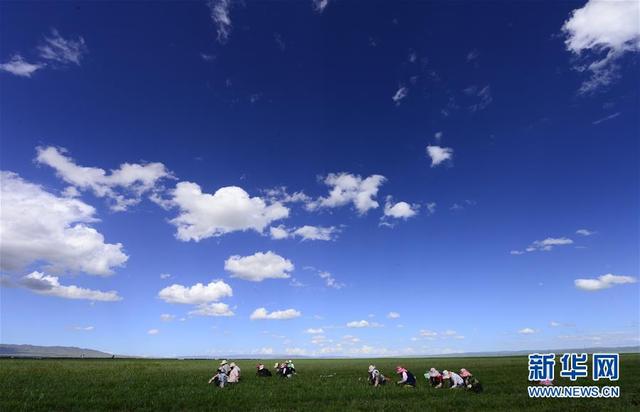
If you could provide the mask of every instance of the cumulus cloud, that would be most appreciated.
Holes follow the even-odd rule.
[[[518,332],[518,333],[527,335],[528,334],[533,334],[537,331],[531,328],[527,327],[526,328],[520,329]]]
[[[408,88],[401,86],[395,93],[392,97],[392,99],[396,105],[400,105],[401,101],[408,96]]]
[[[250,197],[248,193],[239,187],[232,186],[219,188],[214,194],[203,193],[199,185],[189,182],[179,182],[173,192],[172,204],[178,207],[180,211],[179,215],[170,222],[177,227],[176,237],[183,241],[199,241],[206,238],[219,236],[236,231],[254,230],[260,233],[274,221],[286,218],[289,214],[289,209],[278,202],[267,204],[261,197]]]
[[[335,236],[338,232],[337,228],[332,226],[328,227],[305,225],[299,228],[289,229],[282,225],[270,228],[270,232],[271,238],[279,240],[291,237],[299,237],[302,241],[311,240],[322,240],[327,241],[334,240]]]
[[[595,234],[597,232],[586,229],[580,229],[576,231],[576,235],[577,234],[584,236],[590,236]]]
[[[218,302],[212,303],[203,303],[197,306],[195,310],[188,312],[189,315],[202,316],[221,317],[219,316],[225,317],[234,316],[234,312],[229,308],[228,304]]]
[[[226,43],[230,35],[232,27],[232,24],[230,16],[230,12],[232,0],[210,0],[206,3],[210,11],[210,16],[216,27],[217,35],[217,40],[222,44]]]
[[[187,304],[192,304],[196,305],[219,301],[220,299],[234,295],[231,286],[221,280],[215,280],[206,285],[199,283],[189,287],[178,284],[174,284],[163,289],[158,293],[158,297],[168,303]]]
[[[431,168],[436,167],[444,162],[452,160],[453,156],[453,149],[451,148],[444,147],[433,145],[428,145],[426,149],[428,155],[431,159]]]
[[[32,74],[41,69],[45,66],[44,64],[34,63],[30,63],[25,60],[20,54],[14,54],[8,62],[0,64],[0,70],[5,71],[14,75],[28,78],[32,76]]]
[[[142,195],[155,190],[160,180],[173,177],[162,163],[133,164],[127,163],[122,164],[119,168],[107,173],[104,169],[77,165],[73,159],[67,156],[65,148],[49,147],[37,147],[36,162],[52,167],[60,178],[74,187],[83,190],[89,190],[99,197],[104,197],[113,202],[110,206],[113,211],[124,211],[130,206],[139,203]]]
[[[279,239],[284,239],[289,238],[290,234],[287,228],[283,225],[281,225],[274,227],[270,227],[270,235],[272,239],[281,240]]]
[[[575,286],[579,289],[587,291],[596,291],[610,288],[615,285],[636,283],[637,281],[636,277],[608,274],[606,274],[594,279],[576,279],[574,282]]]
[[[391,197],[387,197],[384,209],[384,216],[399,219],[403,219],[405,220],[416,215],[418,213],[419,205],[415,204],[412,205],[406,202],[402,201],[395,203],[393,202]]]
[[[355,207],[359,214],[365,214],[368,210],[377,208],[379,205],[375,199],[381,185],[385,182],[386,178],[380,175],[372,175],[363,179],[361,176],[343,172],[341,173],[331,173],[324,178],[324,183],[331,188],[328,196],[319,198],[306,204],[307,210],[316,210],[320,208],[333,208],[351,204]]]
[[[113,274],[113,269],[124,264],[128,258],[121,243],[113,244],[105,243],[103,235],[90,225],[97,221],[94,208],[78,199],[59,197],[44,190],[41,186],[28,182],[11,172],[4,171],[0,173],[0,203],[2,211],[0,215],[0,269],[7,271],[15,271],[31,264],[43,264],[46,270],[54,273],[65,272],[82,272],[94,275],[107,276]]]
[[[380,327],[384,326],[380,324],[375,322],[370,322],[366,320],[362,320],[358,321],[352,321],[347,323],[345,327],[352,328],[374,328]]]
[[[88,51],[87,47],[83,38],[79,37],[75,39],[68,38],[68,39],[63,38],[56,29],[52,29],[50,36],[46,36],[43,41],[38,47],[39,54],[41,58],[65,65],[70,64],[80,65],[81,59]]]
[[[45,275],[45,273],[35,271],[21,278],[20,284],[21,286],[39,294],[58,297],[68,299],[74,299],[111,302],[122,300],[116,291],[104,291],[88,289],[72,285],[66,286],[60,284],[58,276]]]
[[[236,255],[229,257],[225,262],[225,270],[231,273],[231,277],[255,282],[259,282],[268,279],[290,278],[290,274],[294,269],[294,264],[289,260],[270,251],[264,253],[259,251],[252,255],[243,257]]]
[[[620,58],[627,53],[637,52],[640,48],[640,2],[634,0],[628,1],[590,0],[581,8],[573,10],[569,18],[562,26],[562,31],[566,37],[565,42],[567,50],[575,55],[584,59],[586,63],[577,67],[579,71],[590,73],[590,78],[581,85],[579,92],[584,94],[593,92],[609,85],[618,77],[618,63]]]
[[[250,316],[250,320],[284,320],[296,318],[301,316],[301,312],[297,310],[293,309],[279,310],[269,313],[266,308],[262,307],[255,310]]]

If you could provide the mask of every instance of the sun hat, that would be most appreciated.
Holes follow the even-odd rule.
[[[220,363],[221,367],[223,365],[225,365],[227,364],[227,360],[222,360]]]
[[[368,370],[368,372],[373,372],[375,370],[375,366],[373,365],[369,365]]]
[[[228,365],[231,367],[236,367],[237,365],[236,366],[235,362],[232,362]]]
[[[428,373],[429,377],[436,377],[442,375],[434,368],[430,368],[429,372]]]
[[[448,379],[450,378],[450,372],[448,370],[444,370],[442,374],[443,376],[443,378]]]

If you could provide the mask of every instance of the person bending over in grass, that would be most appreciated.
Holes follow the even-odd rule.
[[[369,377],[368,376],[369,383],[375,387],[386,384],[387,380],[385,376],[382,374],[380,372],[374,365],[369,365],[368,369]]]
[[[445,380],[449,380],[450,384],[450,386],[449,384],[450,389],[459,388],[463,388],[464,386],[464,382],[462,378],[457,374],[453,372],[447,371],[449,370],[444,370],[442,375],[444,381]]]
[[[472,375],[469,371],[464,368],[462,368],[459,375],[463,379],[465,387],[469,390],[474,392],[479,393],[483,391],[483,387],[479,380]]]
[[[226,373],[222,367],[218,369],[216,375],[213,376],[208,382],[209,384],[213,384],[212,383],[220,388],[224,388],[225,384],[227,383],[228,377]]]
[[[272,375],[271,371],[270,370],[266,368],[264,364],[258,364],[256,368],[257,368],[257,370],[256,375],[259,377],[271,377]]]
[[[291,374],[295,375],[296,373],[295,365],[294,364],[292,360],[288,360],[286,364],[286,366]]]
[[[281,364],[276,363],[274,366],[275,370],[276,368],[276,373],[282,377],[291,378],[293,375],[294,371],[289,368],[286,363],[279,363]]]
[[[416,380],[414,375],[409,371],[405,368],[401,366],[396,367],[396,373],[401,376],[401,380],[397,382],[398,385],[402,385],[402,386],[415,388],[416,384]]]
[[[228,383],[238,383],[240,378],[240,368],[233,362],[232,361],[229,365],[230,369],[228,379]]]
[[[434,368],[430,368],[428,372],[424,374],[425,378],[428,380],[432,387],[437,388],[441,388],[443,379],[442,380],[442,375],[439,371]]]

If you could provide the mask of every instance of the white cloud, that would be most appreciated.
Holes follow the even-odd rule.
[[[419,334],[420,336],[425,337],[433,337],[438,336],[438,334],[437,332],[425,329],[424,329],[419,332]]]
[[[436,211],[437,203],[435,202],[431,202],[426,204],[427,212],[429,215],[433,215]]]
[[[161,314],[160,317],[161,321],[165,322],[169,322],[174,320],[176,316],[171,314]]]
[[[160,333],[159,329],[149,329],[147,332],[147,334],[152,335],[156,335]]]
[[[285,352],[287,355],[296,356],[304,356],[308,353],[307,352],[305,349],[301,348],[293,347],[295,348],[287,348],[286,347]]]
[[[352,203],[358,212],[364,215],[368,210],[377,208],[379,205],[375,198],[381,185],[385,182],[386,178],[380,175],[372,175],[364,179],[360,176],[342,172],[344,173],[332,173],[326,176],[324,183],[331,188],[328,196],[319,198],[314,201],[308,202],[306,206],[308,210],[314,210],[325,207],[332,208],[346,205]]]
[[[431,167],[435,167],[441,164],[446,161],[452,160],[453,156],[453,149],[451,148],[444,147],[433,145],[428,145],[426,149],[428,155],[431,159]]]
[[[441,141],[441,140],[443,136],[443,132],[441,131],[434,133],[434,137],[438,142]]]
[[[334,227],[326,227],[306,225],[296,229],[292,233],[293,235],[298,236],[302,238],[302,240],[323,240],[327,241],[332,240],[334,235],[338,230]]]
[[[222,44],[226,43],[229,37],[232,28],[232,24],[230,16],[231,0],[210,0],[206,3],[210,10],[210,16],[213,22],[216,26],[217,34],[217,40]]]
[[[606,121],[616,118],[621,114],[620,112],[616,112],[616,113],[611,114],[604,117],[596,120],[592,122],[593,125],[597,125]]]
[[[352,328],[376,328],[381,327],[384,325],[374,322],[369,322],[366,320],[361,320],[359,321],[352,321],[347,323],[345,327]]]
[[[74,326],[74,328],[73,329],[77,331],[85,331],[87,332],[92,331],[96,328],[93,326]]]
[[[306,225],[295,229],[289,229],[282,225],[275,227],[270,227],[270,232],[271,238],[276,240],[285,239],[291,237],[300,237],[303,241],[310,240],[320,240],[329,241],[334,239],[338,231],[337,227],[327,227]]]
[[[185,241],[193,240],[198,241],[211,237],[219,236],[236,231],[254,230],[260,233],[272,222],[288,217],[290,209],[277,202],[268,205],[261,197],[250,197],[248,193],[239,187],[232,186],[219,188],[213,195],[202,192],[199,185],[189,182],[179,182],[173,191],[172,203],[180,208],[180,214],[170,222],[177,227],[176,237],[180,240]]]
[[[281,239],[285,239],[289,237],[289,232],[285,226],[281,225],[280,225],[276,227],[270,227],[270,235],[272,239],[280,240]]]
[[[161,290],[158,294],[158,297],[168,303],[189,304],[203,304],[218,301],[223,298],[233,296],[232,288],[222,280],[217,280],[205,285],[198,283],[190,287],[186,287],[179,284],[174,284]]]
[[[553,327],[558,327],[562,325],[561,323],[554,321],[550,321],[550,326]]]
[[[397,312],[392,311],[387,314],[387,318],[392,319],[396,319],[400,318],[400,314]]]
[[[636,283],[637,279],[631,276],[627,276],[608,274],[606,274],[594,279],[576,279],[574,282],[576,287],[583,290],[588,291],[595,291],[609,288],[615,285],[620,284],[629,284]]]
[[[306,329],[305,333],[312,334],[320,334],[324,333],[324,330],[321,328],[310,328]]]
[[[332,274],[326,271],[320,271],[319,270],[318,275],[319,277],[325,280],[325,283],[327,287],[335,288],[336,289],[340,289],[344,287],[345,285],[341,283],[337,282],[337,281],[333,276]]]
[[[225,317],[234,316],[234,312],[231,310],[227,304],[218,302],[213,303],[205,303],[199,304],[195,310],[188,312],[189,315],[202,316],[220,317],[221,316]]]
[[[113,244],[105,243],[103,235],[89,225],[97,221],[94,208],[78,199],[59,197],[46,191],[40,186],[26,181],[14,173],[4,171],[0,173],[0,201],[2,212],[0,216],[0,266],[2,270],[14,271],[34,263],[45,264],[44,269],[55,273],[70,271],[105,276],[111,275],[114,268],[122,265],[128,260],[121,243]]]
[[[449,329],[441,332],[438,332],[426,329],[419,330],[419,337],[412,338],[413,342],[422,339],[430,340],[443,339],[454,339],[461,340],[465,338],[465,337],[454,330]]]
[[[387,197],[384,209],[384,216],[399,219],[407,219],[414,216],[418,213],[419,205],[415,204],[412,205],[406,202],[402,201],[393,204],[391,197]]]
[[[484,109],[491,103],[493,99],[491,94],[491,90],[489,84],[481,88],[474,85],[463,90],[468,95],[473,96],[474,99],[477,99],[476,102],[470,105],[469,108],[472,112],[476,112]]]
[[[408,96],[408,88],[403,86],[401,86],[395,93],[392,97],[392,99],[396,105],[400,105],[401,101]]]
[[[62,37],[56,29],[52,29],[51,35],[49,37],[45,37],[43,42],[38,47],[40,57],[44,59],[53,61],[62,64],[72,64],[79,65],[84,54],[88,52],[87,47],[83,38],[79,37],[76,39],[66,39]]]
[[[467,54],[466,58],[468,62],[470,62],[478,58],[480,54],[479,51],[474,49]]]
[[[312,199],[302,191],[291,193],[288,192],[286,186],[280,186],[270,189],[264,190],[264,193],[267,199],[272,203],[278,202],[283,204],[290,203],[306,203],[311,201]]]
[[[526,252],[543,251],[552,251],[555,247],[569,245],[575,243],[572,239],[564,237],[558,238],[553,238],[549,237],[543,240],[536,240],[531,244],[523,251],[518,250],[514,250],[510,251],[510,254],[515,255],[521,255]]]
[[[590,78],[583,83],[580,89],[580,93],[589,93],[611,84],[618,76],[618,59],[628,52],[637,52],[640,48],[640,2],[635,0],[627,1],[590,0],[581,8],[573,10],[570,17],[562,26],[562,30],[566,37],[565,43],[568,51],[585,59],[587,65],[578,67],[579,71],[590,71]]]
[[[301,312],[294,309],[290,309],[274,311],[270,313],[264,308],[257,308],[250,316],[250,320],[284,320],[296,318],[301,316]]]
[[[110,302],[122,300],[116,291],[103,291],[87,289],[73,285],[66,286],[59,283],[59,278],[55,276],[47,275],[41,272],[35,271],[21,278],[20,285],[38,294],[53,296],[68,299],[80,299],[85,300]]]
[[[590,236],[595,234],[597,232],[586,229],[580,229],[576,231],[576,235],[577,234],[584,236]]]
[[[164,280],[168,279],[172,277],[172,275],[167,273],[162,273],[164,274],[160,274],[160,279]]]
[[[328,5],[330,0],[312,0],[313,9],[319,13],[322,13],[324,10]]]
[[[528,327],[521,329],[518,332],[518,333],[523,334],[533,334],[537,332],[533,329]]]
[[[111,210],[120,211],[126,210],[129,206],[139,203],[142,195],[156,189],[159,181],[173,176],[162,163],[133,164],[127,163],[122,164],[119,169],[112,170],[108,175],[104,169],[92,167],[78,166],[73,159],[65,155],[66,149],[51,147],[38,147],[36,161],[41,164],[47,165],[53,168],[58,176],[68,183],[79,189],[90,190],[98,197],[105,197],[112,201]]]
[[[266,253],[258,252],[252,255],[243,257],[236,255],[229,257],[225,262],[225,269],[232,274],[231,277],[255,282],[259,282],[268,279],[290,278],[290,274],[294,269],[294,264],[289,260],[268,250]]]
[[[43,64],[37,64],[29,63],[19,54],[15,54],[9,61],[0,65],[0,70],[5,71],[12,74],[17,76],[30,78],[34,72],[46,66]]]

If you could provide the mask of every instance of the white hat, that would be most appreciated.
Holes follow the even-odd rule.
[[[440,376],[440,373],[434,368],[430,368],[428,375],[431,377],[435,377]]]
[[[375,366],[373,365],[369,365],[368,370],[369,372],[373,372],[375,370]]]
[[[444,370],[443,373],[443,378],[448,379],[450,378],[450,372],[448,370]]]
[[[235,362],[232,362],[228,365],[231,367],[236,367],[237,365],[236,366]]]
[[[288,360],[287,363],[292,363],[292,360]]]
[[[223,365],[225,365],[227,364],[227,360],[222,360],[220,363],[221,367]]]

